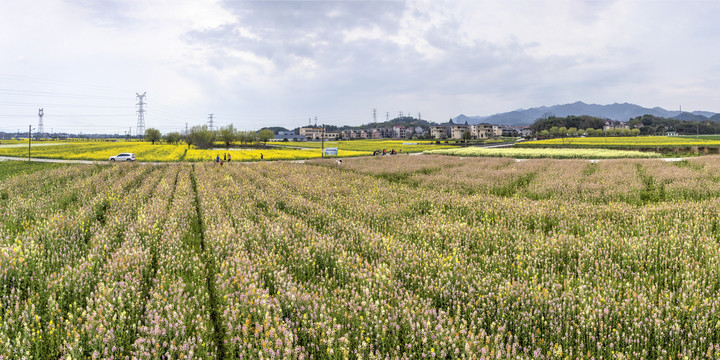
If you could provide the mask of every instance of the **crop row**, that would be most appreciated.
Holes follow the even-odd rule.
[[[594,203],[624,202],[638,205],[661,201],[682,200],[701,200],[720,196],[720,163],[717,156],[707,156],[670,162],[653,159],[619,159],[590,162],[586,160],[565,160],[543,159],[519,162],[505,158],[463,158],[423,155],[424,156],[347,159],[342,165],[343,169],[370,175],[393,182],[440,191],[459,192],[466,194],[488,194],[504,196],[518,196],[533,200],[553,199]],[[337,167],[334,161],[319,161],[315,163]]]
[[[511,160],[397,156],[387,159],[355,159],[333,167],[286,163],[233,164],[221,167],[208,164],[157,166],[72,166],[15,177],[2,184],[3,234],[0,244],[0,355],[4,358],[383,358],[578,357],[663,358],[720,356],[720,265],[720,225],[713,219],[720,206],[714,195],[697,198],[674,197],[674,187],[666,187],[667,198],[638,204],[623,201],[589,202],[561,196],[538,199],[515,195],[536,185],[536,181],[572,173],[579,163],[546,160],[517,163]],[[593,176],[604,176],[596,187],[611,193],[618,181],[647,188],[647,179],[667,177],[666,165],[702,182],[717,174],[715,163],[689,162],[680,166],[645,160],[623,160],[578,167],[581,176],[562,176],[568,189]],[[471,193],[466,186],[471,178],[487,178]],[[437,176],[451,178],[460,172],[459,180],[440,187]],[[515,192],[498,192],[516,186]]]
[[[660,157],[660,154],[647,152],[599,149],[564,149],[542,148],[535,149],[517,148],[492,148],[466,147],[466,148],[431,150],[425,150],[426,154],[450,155],[455,156],[488,157],[506,157],[526,159],[542,158],[565,159],[606,159],[629,158],[649,158]]]

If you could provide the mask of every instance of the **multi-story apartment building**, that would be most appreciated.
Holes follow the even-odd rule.
[[[400,125],[395,125],[397,126],[393,126],[393,137],[396,138],[400,138],[402,139],[406,138],[406,129],[405,127]]]
[[[464,134],[467,132],[470,132],[470,126],[466,124],[453,124],[449,126],[449,132],[450,138],[455,139],[462,139]]]
[[[305,128],[300,128],[299,133],[300,135],[305,136],[307,140],[318,140],[322,138],[323,132],[323,128],[319,127],[303,127]]]
[[[430,132],[431,136],[435,139],[445,139],[449,137],[449,131],[448,127],[441,125],[437,125],[439,126],[430,126]]]
[[[371,136],[373,139],[388,138],[392,138],[394,134],[394,132],[392,128],[383,127],[379,127],[377,128],[373,128],[371,131]]]
[[[497,125],[484,123],[480,124],[472,125],[470,130],[472,138],[477,139],[486,139],[495,137],[502,136],[502,129]]]

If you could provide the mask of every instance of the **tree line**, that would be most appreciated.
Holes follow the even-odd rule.
[[[682,135],[709,134],[716,134],[720,133],[720,122],[710,120],[696,121],[682,120],[671,118],[666,118],[649,115],[644,115],[630,119],[628,123],[629,127],[639,128],[641,135],[663,135],[670,131],[674,131]]]
[[[165,143],[178,145],[182,142],[186,143],[188,147],[193,146],[202,149],[212,148],[215,142],[222,142],[225,147],[229,148],[233,142],[240,142],[241,146],[261,142],[265,143],[274,137],[274,132],[269,129],[262,129],[258,131],[241,131],[236,129],[232,124],[215,130],[210,130],[207,125],[200,125],[192,127],[186,135],[179,132],[170,132],[163,135],[158,129],[152,128],[146,129],[144,136],[145,141],[152,142],[153,146],[156,142],[164,141]]]
[[[720,133],[720,122],[710,120],[700,121],[681,120],[672,118],[666,118],[649,115],[644,115],[629,119],[626,127],[619,126],[621,122],[584,115],[580,116],[556,117],[552,116],[536,120],[531,126],[534,134],[541,136],[573,136],[577,135],[598,136],[606,136],[615,135],[626,136],[649,135],[665,135],[669,132],[676,132],[682,135],[705,134],[715,134]],[[604,130],[606,122],[610,122],[613,126]]]

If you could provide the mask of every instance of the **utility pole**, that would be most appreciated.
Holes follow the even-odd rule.
[[[44,113],[43,108],[40,108],[39,111],[38,115],[39,115],[38,134],[43,134],[44,132],[43,117]]]
[[[136,93],[138,101],[137,106],[138,106],[137,115],[138,113],[137,128],[137,134],[144,134],[145,130],[145,122],[144,115],[146,111],[143,107],[147,104],[144,102],[146,95],[146,91],[142,94]]]
[[[321,145],[321,157],[325,158],[324,157],[324,146],[325,130],[325,126],[326,125],[322,124],[322,128]]]
[[[212,131],[213,131],[214,127],[213,126],[213,120],[214,114],[209,114],[209,122],[208,120],[209,126],[209,130]]]
[[[28,136],[28,162],[30,162],[31,156],[31,129],[32,131],[31,125],[29,125]]]

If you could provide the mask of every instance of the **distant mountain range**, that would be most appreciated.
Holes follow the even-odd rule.
[[[574,115],[586,115],[620,121],[627,121],[632,118],[648,114],[660,117],[697,121],[720,121],[720,114],[706,111],[696,111],[690,112],[670,111],[659,107],[651,108],[642,107],[638,105],[626,103],[618,104],[618,103],[607,105],[589,104],[580,101],[570,104],[545,106],[527,109],[521,109],[509,112],[496,114],[488,116],[467,116],[462,114],[452,119],[456,123],[465,123],[466,121],[470,124],[487,123],[506,125],[530,125],[540,118],[551,116],[564,117]]]

